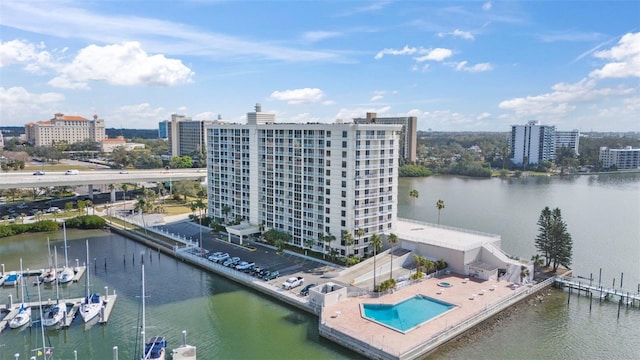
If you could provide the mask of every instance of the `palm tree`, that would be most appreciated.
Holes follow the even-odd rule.
[[[123,201],[127,202],[126,201],[126,193],[128,189],[128,184],[124,183],[120,185],[120,186],[123,191]]]
[[[345,255],[348,259],[349,255],[349,246],[353,245],[354,241],[353,239],[353,235],[349,231],[343,230],[342,235],[342,239],[344,243],[345,247]]]
[[[373,283],[373,288],[375,292],[376,286],[376,258],[377,250],[378,252],[381,247],[382,243],[381,237],[377,234],[373,234],[370,239],[373,249],[374,264]]]
[[[419,193],[416,189],[412,189],[409,193],[409,196],[413,198],[413,204],[415,208],[415,202],[418,197],[419,199]]]
[[[322,237],[323,241],[330,247],[328,249],[329,253],[330,253],[332,249],[331,247],[331,243],[336,240],[336,237],[333,235],[329,233],[328,233]]]
[[[544,260],[540,254],[535,254],[537,255],[532,256],[531,261],[533,262],[534,266],[534,272],[537,272],[539,268],[543,266],[544,264]]]
[[[356,237],[358,241],[358,244],[361,237],[365,235],[365,230],[361,228],[359,228],[354,231]]]
[[[228,220],[228,215],[231,210],[229,206],[227,205],[223,205],[221,209],[222,214],[224,215],[225,221],[226,223]]]
[[[416,265],[416,280],[421,272],[421,267],[423,262],[422,260],[423,258],[416,254],[413,254],[414,261]]]
[[[441,210],[445,208],[445,205],[443,200],[439,199],[436,203],[436,207],[438,211],[438,226],[440,223],[440,214]]]
[[[396,234],[392,233],[390,233],[388,237],[388,240],[391,246],[391,250],[390,253],[391,257],[390,268],[390,279],[392,279],[393,259],[393,252],[395,244],[399,243],[398,242],[398,238]]]

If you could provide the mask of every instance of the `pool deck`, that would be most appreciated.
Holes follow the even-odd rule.
[[[519,287],[515,290],[511,287],[512,283],[494,280],[482,281],[469,280],[453,274],[430,279],[410,285],[394,292],[377,298],[367,296],[351,297],[324,309],[321,316],[321,328],[323,335],[371,358],[390,359],[408,359],[423,356],[434,349],[424,344],[434,341],[436,336],[443,338],[442,333],[453,328],[460,328],[460,324],[469,324],[464,328],[464,332],[477,324],[468,320],[484,313],[493,315],[502,310],[496,309],[496,305],[503,304],[510,299],[515,300],[529,292],[526,287]],[[415,327],[405,334],[361,317],[360,303],[376,303],[393,304],[419,294],[424,295],[456,305],[455,309]],[[438,282],[448,282],[454,286],[446,288],[438,286]],[[458,331],[451,331],[451,338],[457,336]]]

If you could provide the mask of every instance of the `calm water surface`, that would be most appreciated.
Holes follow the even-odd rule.
[[[79,359],[112,359],[112,346],[119,346],[119,359],[135,359],[140,289],[140,254],[144,251],[147,294],[147,333],[166,335],[172,348],[181,342],[181,330],[187,329],[189,343],[197,345],[200,359],[350,359],[358,356],[320,338],[317,333],[317,318],[269,299],[226,280],[149,250],[120,236],[99,231],[91,232],[69,231],[69,250],[71,262],[84,262],[85,252],[84,239],[89,238],[96,275],[92,274],[93,290],[104,292],[104,285],[117,291],[118,299],[108,325],[87,327],[76,320],[68,330],[47,332],[48,339],[55,348],[56,359],[73,359],[73,351],[77,350]],[[481,180],[444,177],[399,180],[399,216],[437,223],[436,201],[441,198],[446,204],[441,213],[441,224],[498,234],[502,236],[502,247],[510,254],[528,258],[535,252],[533,241],[537,233],[536,220],[544,206],[560,207],[574,242],[574,269],[578,275],[598,277],[599,269],[603,269],[603,284],[610,285],[614,278],[619,286],[620,274],[624,273],[624,288],[636,291],[640,280],[640,174],[567,177],[535,177],[508,180],[494,179]],[[568,306],[566,294],[554,290],[543,302],[518,306],[518,312],[477,336],[454,342],[431,356],[435,358],[474,359],[548,359],[552,358],[633,359],[640,353],[638,330],[640,309],[623,309],[618,320],[616,304],[594,302],[590,312],[588,299],[572,297]],[[26,267],[39,268],[46,266],[46,234],[19,236],[0,240],[0,263],[5,263],[8,269],[17,269],[22,256]],[[14,360],[14,353],[21,353],[20,359],[29,359],[31,349],[41,345],[39,333],[28,330],[0,333],[0,359]],[[80,297],[85,290],[82,282],[62,289],[62,297]],[[48,234],[56,243],[60,262],[65,260],[60,234]],[[0,301],[6,302],[8,293],[18,296],[16,289],[0,289]],[[54,289],[43,289],[43,298],[55,299]],[[419,190],[419,198],[415,200],[407,196],[411,189]],[[29,297],[37,297],[36,287],[29,285]]]

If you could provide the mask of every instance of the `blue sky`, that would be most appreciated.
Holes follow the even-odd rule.
[[[264,111],[275,112],[279,122],[331,122],[364,116],[368,110],[381,116],[418,116],[419,130],[450,131],[509,131],[511,126],[535,119],[561,130],[602,131],[640,131],[640,1],[316,1],[73,1],[4,1],[0,2],[0,125],[17,125],[49,119],[57,112],[89,118],[95,113],[105,120],[107,127],[157,128],[157,123],[175,113],[206,120],[221,117],[227,121],[242,122],[255,103],[261,103]]]

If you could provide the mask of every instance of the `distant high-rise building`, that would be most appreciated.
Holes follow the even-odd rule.
[[[599,153],[599,159],[602,163],[602,167],[606,169],[613,167],[621,170],[636,169],[640,169],[640,148],[633,149],[630,145],[622,149],[612,149],[605,147],[601,147]]]
[[[290,245],[326,253],[335,248],[344,256],[355,255],[360,257],[371,253],[370,236],[391,231],[396,217],[397,197],[399,125],[367,124],[275,124],[275,115],[263,113],[257,105],[255,112],[247,114],[247,124],[214,124],[207,127],[208,208],[210,216],[228,221],[240,220],[249,223],[240,229],[227,228],[230,233],[242,236],[273,228],[291,235]],[[345,231],[353,236],[354,244],[347,245],[342,240]]]
[[[99,142],[106,138],[105,124],[103,119],[99,119],[97,115],[93,115],[93,121],[79,116],[70,116],[60,113],[56,113],[53,118],[47,121],[31,122],[25,125],[25,132],[27,141],[37,146],[49,146],[57,142],[64,142],[71,144],[81,142],[88,140],[96,142]]]
[[[353,118],[355,124],[387,124],[402,125],[400,136],[399,155],[406,162],[415,162],[417,159],[416,150],[417,152],[417,117],[409,116],[411,117],[377,117],[377,113],[371,112],[366,112],[366,118]]]
[[[170,122],[167,122],[167,133],[170,146],[170,156],[187,156],[191,155],[195,152],[202,153],[206,152],[206,137],[205,126],[213,124],[213,121],[197,120],[193,120],[189,117],[182,115],[172,114]]]
[[[542,125],[537,121],[531,121],[526,125],[512,125],[510,144],[511,156],[511,161],[515,164],[522,165],[537,164],[546,161],[554,161],[555,157],[555,126]]]
[[[568,148],[572,149],[575,154],[579,156],[579,145],[580,131],[576,129],[569,131],[555,131],[555,145],[556,149],[561,148]]]
[[[4,146],[4,143],[2,131],[0,129],[0,148],[1,150]]]
[[[168,137],[168,125],[169,121],[167,120],[163,120],[158,123],[158,137],[161,139],[167,139]]]

